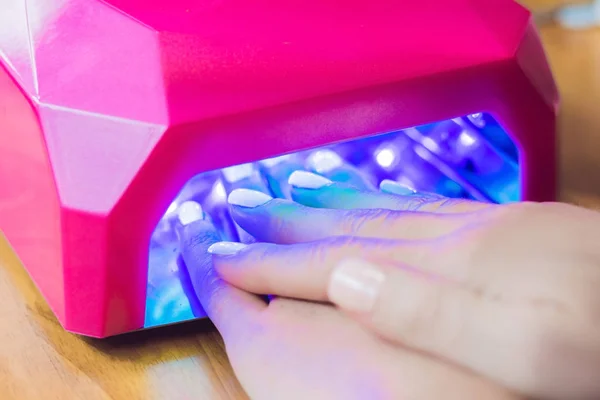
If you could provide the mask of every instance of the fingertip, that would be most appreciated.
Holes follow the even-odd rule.
[[[268,203],[274,199],[270,196],[262,192],[250,189],[240,188],[241,189],[236,189],[231,192],[228,197],[228,204],[235,207],[249,208],[250,209],[262,206]]]
[[[218,242],[213,244],[208,248],[207,252],[214,256],[234,256],[247,247],[247,245],[243,243],[239,242],[228,242],[222,241],[224,242]]]
[[[207,269],[210,262],[210,256],[206,250],[213,244],[221,240],[218,232],[212,223],[206,219],[201,207],[198,203],[191,201],[183,203],[178,209],[178,216],[179,224],[176,224],[176,230],[178,235],[180,251],[182,257],[189,270]]]
[[[390,194],[394,194],[404,196],[408,196],[416,194],[417,192],[416,190],[406,185],[402,184],[398,182],[386,179],[380,183],[379,187],[382,192]]]
[[[270,243],[255,243],[248,245],[235,242],[219,242],[212,245],[208,250],[211,255],[214,268],[219,273],[223,272],[227,276],[231,275],[229,271],[234,271],[236,276],[257,269],[261,270],[263,266],[262,261],[265,257],[270,256],[274,253],[273,250],[277,248],[277,245]]]
[[[205,219],[205,215],[202,208],[200,204],[194,201],[186,201],[179,206],[177,210],[177,215],[178,219],[182,226],[186,226],[194,222]]]
[[[333,181],[321,175],[316,174],[311,172],[301,170],[293,171],[288,180],[288,184],[294,188],[307,189],[319,189],[326,186],[333,184]]]
[[[205,219],[205,215],[202,208],[199,203],[192,201],[186,201],[179,206],[176,211],[177,215],[177,220],[174,226],[175,231],[182,247],[186,243],[188,238],[199,231],[205,231],[210,228],[207,224],[209,224]]]

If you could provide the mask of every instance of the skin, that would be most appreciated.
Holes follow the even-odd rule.
[[[475,398],[495,400],[509,400],[519,398],[508,391],[470,372],[401,345],[386,342],[368,330],[359,322],[328,304],[279,297],[269,302],[253,293],[238,289],[218,276],[206,255],[207,247],[219,240],[210,223],[200,220],[180,229],[180,236],[184,247],[183,256],[190,271],[196,292],[209,317],[222,335],[233,368],[244,389],[252,399],[372,399],[376,400],[399,399],[456,399]]]
[[[600,245],[600,214],[565,204],[538,204],[524,203],[502,206],[446,199],[431,194],[398,195],[358,190],[343,184],[334,183],[315,190],[292,188],[293,201],[276,199],[254,208],[231,206],[231,213],[237,223],[262,243],[253,244],[232,255],[205,256],[207,247],[219,239],[202,220],[182,228],[183,253],[201,302],[223,336],[236,374],[252,398],[378,399],[497,398],[591,399],[600,397]],[[331,276],[347,260],[356,260],[374,267],[385,276],[373,306],[359,312],[339,306],[331,297]],[[266,303],[259,295],[277,295],[273,301]]]

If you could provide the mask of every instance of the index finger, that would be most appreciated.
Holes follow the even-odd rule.
[[[312,241],[335,236],[354,236],[393,239],[420,239],[440,237],[449,234],[473,222],[475,213],[454,213],[440,214],[410,211],[399,211],[380,208],[358,209],[317,208],[304,206],[296,202],[280,199],[274,199],[256,191],[239,189],[229,195],[230,214],[235,222],[259,241],[279,243],[294,243]]]
[[[217,328],[226,341],[233,335],[246,331],[249,325],[255,324],[259,312],[266,308],[266,303],[256,296],[233,287],[221,279],[216,273],[213,267],[212,259],[207,250],[211,245],[220,241],[219,235],[210,222],[204,219],[204,215],[199,205],[191,201],[182,204],[179,210],[179,220],[181,224],[178,231],[180,240],[182,258],[186,265],[196,294],[207,315]]]
[[[213,256],[213,263],[219,275],[228,282],[243,290],[259,294],[268,294],[319,302],[328,301],[327,289],[332,271],[342,260],[368,255],[374,259],[396,264],[424,266],[424,269],[440,274],[458,277],[465,272],[456,269],[456,263],[450,263],[446,252],[434,241],[425,240],[417,241],[405,241],[352,237],[337,237],[318,241],[288,245],[279,245],[267,243],[258,243],[247,246],[238,243],[220,242],[210,247],[209,251]],[[441,258],[445,259],[444,263],[437,261]]]

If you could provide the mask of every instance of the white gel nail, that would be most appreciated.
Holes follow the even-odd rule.
[[[308,189],[319,189],[333,183],[332,181],[320,175],[315,174],[310,172],[297,170],[293,172],[290,176],[288,182],[291,186],[299,188]]]
[[[247,246],[245,244],[238,242],[217,242],[210,246],[207,251],[211,254],[218,255],[224,255],[222,256],[232,255],[236,254]]]
[[[272,200],[272,197],[264,193],[253,190],[247,189],[236,189],[229,194],[228,199],[228,203],[235,206],[239,206],[248,208],[252,208],[260,206]]]

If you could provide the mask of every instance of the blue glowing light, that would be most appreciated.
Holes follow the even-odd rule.
[[[289,198],[288,178],[294,170],[305,169],[324,174],[334,181],[346,182],[365,190],[375,190],[383,180],[393,180],[422,192],[434,192],[448,197],[473,199],[497,203],[506,203],[520,200],[519,160],[517,147],[505,130],[487,113],[477,113],[463,117],[311,150],[199,174],[188,182],[170,206],[156,228],[151,240],[145,328],[179,322],[205,316],[193,290],[189,275],[179,256],[177,238],[173,228],[178,210],[190,200],[197,202],[220,233],[222,240],[250,242],[255,240],[229,217],[226,201],[227,194],[236,188],[248,188],[264,192],[274,197]]]

